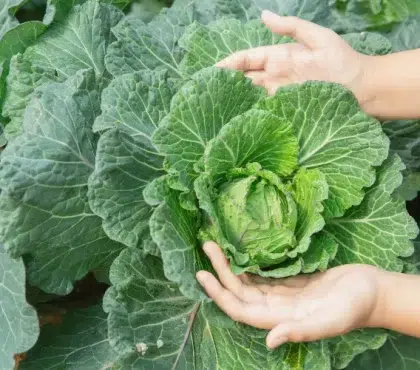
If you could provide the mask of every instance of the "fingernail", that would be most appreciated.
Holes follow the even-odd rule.
[[[211,241],[206,241],[203,246],[203,248],[204,252],[208,255],[210,251],[210,250],[215,243]]]
[[[267,344],[268,347],[273,350],[279,346],[287,342],[287,337],[278,337],[276,338],[275,338],[268,343]]]
[[[276,14],[269,10],[266,9],[262,11],[262,17],[268,15],[276,15]]]
[[[205,276],[205,275],[204,271],[200,271],[196,273],[196,277],[200,284],[204,284]]]

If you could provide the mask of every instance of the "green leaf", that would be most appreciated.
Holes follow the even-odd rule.
[[[307,273],[312,273],[317,270],[321,271],[325,271],[329,265],[334,259],[336,255],[338,248],[338,244],[330,237],[322,233],[319,233],[312,236],[311,239],[310,246],[306,252],[302,256],[303,263],[302,272]]]
[[[324,209],[323,202],[328,198],[328,186],[324,174],[320,171],[316,169],[308,170],[304,168],[298,171],[294,176],[292,185],[293,197],[297,205],[297,209],[298,219],[295,234],[298,243],[295,252],[306,252],[311,242],[311,236],[315,233],[319,231],[324,227],[325,223],[322,213]],[[290,256],[294,257],[295,255]]]
[[[287,1],[281,0],[216,0],[218,17],[223,16],[230,16],[244,21],[248,21],[252,19],[260,18],[262,11],[266,9],[278,14],[283,15],[296,16],[322,25],[325,20],[330,14],[329,3],[321,0],[310,1],[300,0]]]
[[[111,128],[117,127],[133,136],[142,136],[149,139],[163,117],[168,114],[171,100],[176,90],[173,81],[169,80],[166,72],[147,72],[143,71],[119,76],[113,79],[108,87],[103,91],[102,96],[101,109],[102,113],[96,120],[94,126],[94,131],[102,131]]]
[[[420,121],[388,121],[383,123],[383,129],[391,141],[390,151],[399,155],[405,164],[406,168],[402,175],[404,175],[403,184],[396,190],[404,199],[409,200],[413,199],[417,196],[417,192],[420,191]]]
[[[367,192],[361,204],[348,210],[342,218],[329,220],[323,231],[333,238],[339,245],[336,260],[336,264],[361,263],[375,265],[391,271],[402,271],[403,263],[398,257],[409,257],[413,252],[413,244],[409,241],[417,236],[418,230],[416,223],[409,215],[406,210],[404,201],[391,195],[397,187],[401,184],[402,176],[400,172],[404,167],[399,157],[394,155],[387,159],[377,171],[377,179],[375,183]]]
[[[192,80],[185,84],[174,97],[171,104],[171,110],[154,133],[153,140],[160,153],[165,154],[168,164],[175,170],[184,172],[188,177],[194,177],[194,165],[203,156],[207,143],[217,135],[222,127],[233,118],[251,108],[261,97],[263,92],[260,88],[256,87],[240,72],[212,68],[204,70],[193,76]]]
[[[34,308],[27,303],[25,297],[25,268],[22,259],[12,259],[5,251],[2,245],[0,245],[0,291],[1,301],[0,322],[1,331],[0,368],[5,369],[13,369],[15,360],[12,355],[25,352],[31,348],[37,340],[39,333],[39,327],[37,314]]]
[[[336,19],[336,28],[339,23],[343,23],[347,25],[354,23],[353,27],[359,30],[368,29],[379,29],[385,26],[389,26],[395,23],[400,22],[412,15],[420,14],[420,4],[415,0],[336,0],[331,2],[331,6],[336,6],[339,10],[335,13]]]
[[[3,114],[11,120],[6,127],[6,135],[10,138],[19,135],[22,131],[22,123],[25,110],[36,88],[46,83],[53,82],[59,80],[53,68],[46,69],[35,66],[20,53],[12,58],[10,65],[10,70],[7,78],[8,90],[6,99],[3,108]]]
[[[169,74],[174,77],[180,77],[179,68],[179,64],[184,53],[178,44],[178,40],[184,32],[185,27],[193,22],[196,16],[194,8],[189,7],[186,9],[172,9],[164,10],[155,18],[147,24],[135,17],[126,17],[112,30],[118,41],[112,43],[108,49],[106,60],[107,69],[115,76],[136,72],[142,70],[159,70],[164,69],[168,70]]]
[[[148,23],[155,17],[159,14],[166,5],[166,1],[152,0],[138,0],[132,4],[132,6],[129,15],[141,19],[143,22]]]
[[[113,362],[118,355],[110,346],[108,341],[107,324],[107,317],[101,306],[93,306],[88,308],[74,310],[65,314],[63,322],[58,325],[47,325],[42,328],[39,340],[35,347],[27,353],[26,359],[20,363],[19,369],[29,370],[50,369],[57,369],[76,370],[80,369],[87,370],[109,369],[113,368]]]
[[[161,370],[198,368],[203,369],[243,370],[278,369],[284,363],[293,365],[297,363],[299,367],[289,367],[289,369],[316,369],[329,370],[329,352],[327,344],[304,344],[295,346],[301,354],[297,359],[282,348],[275,351],[269,351],[265,344],[266,331],[259,330],[236,323],[227,317],[213,304],[190,300],[178,292],[177,285],[167,281],[163,273],[161,260],[151,256],[145,256],[139,251],[127,248],[115,261],[111,270],[111,278],[113,285],[107,292],[104,303],[108,316],[110,342],[120,355],[117,365],[123,368],[143,369],[156,368]]]
[[[14,27],[19,24],[18,20],[16,19],[14,15],[18,8],[24,4],[27,0],[1,0],[0,3],[0,41],[5,33],[10,29]]]
[[[392,50],[392,45],[390,41],[385,37],[377,33],[365,32],[359,33],[351,33],[343,35],[342,36],[345,41],[350,44],[351,47],[357,51],[363,54],[370,55],[384,55],[389,54]]]
[[[119,22],[123,14],[115,8],[106,4],[102,4],[96,0],[91,0],[81,5],[76,5],[63,23],[59,23],[51,27],[39,40],[36,44],[26,50],[25,57],[34,64],[45,69],[54,68],[59,76],[67,78],[74,75],[77,71],[92,68],[99,77],[106,72],[104,61],[106,50],[108,46],[114,39],[110,30]]]
[[[190,75],[204,68],[211,67],[217,62],[236,51],[261,46],[290,42],[290,38],[280,36],[273,33],[258,20],[251,21],[245,24],[236,19],[222,19],[206,26],[195,23],[187,28],[179,43],[187,51],[180,68],[186,76]]]
[[[179,202],[179,193],[168,189],[165,197],[165,201],[156,208],[150,220],[150,230],[152,238],[159,248],[163,262],[166,278],[171,281],[179,284],[179,288],[184,295],[192,299],[204,299],[205,296],[195,278],[195,273],[203,268],[203,253],[197,236],[197,232],[199,228],[199,219],[197,213],[184,209]]]
[[[14,55],[18,53],[23,53],[27,47],[31,45],[44,33],[47,28],[42,22],[34,21],[30,21],[25,23],[17,25],[6,32],[1,38],[0,34],[0,62],[7,61]]]
[[[375,178],[375,171],[373,167],[381,164],[387,156],[388,150],[388,140],[384,134],[378,121],[366,115],[361,109],[352,93],[340,85],[323,82],[308,82],[301,85],[292,85],[279,89],[274,97],[270,97],[257,104],[257,108],[268,110],[292,124],[299,143],[299,165],[308,169],[317,168],[324,173],[329,187],[329,197],[324,203],[325,208],[324,216],[328,218],[341,216],[350,207],[358,204],[362,201],[364,194],[363,188],[373,185]]]
[[[268,112],[252,109],[234,118],[222,128],[216,137],[207,144],[204,159],[205,169],[208,173],[215,177],[226,174],[228,171],[238,167],[244,167],[250,163],[256,162],[260,164],[264,170],[269,170],[280,176],[286,176],[291,174],[295,170],[297,165],[298,145],[291,126],[288,122],[284,122]]]
[[[383,123],[383,129],[384,131],[390,139],[391,143],[390,148],[391,153],[397,154],[403,161],[408,172],[420,171],[420,120],[414,121],[387,121]]]
[[[11,118],[10,126],[7,130],[8,136],[12,137],[21,132],[24,109],[28,104],[36,88],[50,80],[57,80],[62,81],[80,70],[92,68],[99,77],[107,74],[104,63],[105,52],[109,43],[114,40],[110,30],[122,18],[122,13],[114,7],[91,0],[82,5],[75,6],[66,20],[53,26],[33,45],[27,49],[23,56],[17,56],[11,67],[10,75],[7,81],[7,93],[5,99],[5,116]]]
[[[94,168],[96,139],[91,130],[94,119],[99,111],[99,94],[93,71],[84,71],[64,84],[49,84],[37,92],[26,112],[23,126],[24,132],[18,139],[12,140],[2,154],[0,165],[0,206],[2,210],[0,217],[0,236],[9,252],[15,257],[26,254],[29,281],[47,292],[66,294],[72,290],[73,282],[81,278],[89,271],[111,262],[121,247],[107,238],[102,229],[100,218],[93,214],[88,205],[87,192],[87,181]]]
[[[68,15],[75,6],[80,5],[88,1],[86,0],[48,0],[46,14],[43,21],[45,24],[49,24],[53,22],[61,22],[65,20]],[[111,4],[121,9],[124,9],[129,6],[132,2],[132,0],[97,0],[106,4]]]
[[[399,370],[403,369],[408,370],[414,370],[419,368],[420,364],[420,354],[418,348],[419,348],[420,340],[417,338],[405,336],[395,333],[391,333],[386,343],[376,351],[368,351],[357,357],[350,365],[347,369],[350,370],[373,369],[382,370]]]
[[[148,222],[153,210],[145,201],[142,194],[143,190],[149,181],[153,180],[163,174],[163,158],[157,153],[148,140],[141,136],[131,136],[125,132],[117,129],[113,129],[104,133],[99,139],[96,157],[95,169],[89,180],[89,203],[93,211],[103,219],[103,227],[107,235],[112,239],[131,247],[141,246],[143,242],[149,235]]]
[[[333,367],[339,369],[347,368],[350,362],[358,355],[368,350],[376,350],[384,345],[388,337],[388,335],[386,331],[382,329],[358,329],[344,335],[331,339],[331,349],[333,361]]]
[[[281,370],[309,370],[313,369],[320,370],[331,370],[331,365],[330,352],[327,342],[322,341],[320,342],[290,344],[286,344],[281,346],[279,351],[273,355],[274,361],[274,365],[273,369],[278,369],[280,364],[282,364]]]
[[[416,15],[408,18],[402,22],[393,27],[392,31],[387,35],[391,42],[393,47],[393,51],[403,51],[407,50],[420,48],[420,41],[418,37],[420,30],[420,15]]]

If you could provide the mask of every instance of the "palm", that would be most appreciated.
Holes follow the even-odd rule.
[[[260,313],[259,319],[255,318],[256,322],[249,324],[263,328],[270,328],[282,322],[293,320],[301,320],[308,317],[323,316],[328,313],[329,321],[338,321],[337,331],[344,331],[351,328],[355,323],[360,321],[366,313],[371,312],[371,294],[362,294],[375,289],[374,279],[369,280],[370,268],[365,266],[354,265],[337,267],[326,272],[283,279],[273,279],[253,278],[249,276],[243,276],[239,277],[243,285],[243,298],[248,305],[254,305],[259,307]],[[366,301],[360,300],[355,303],[354,298],[362,296],[370,297]],[[366,279],[358,279],[355,285],[355,275],[360,276],[366,275]],[[361,317],[350,317],[358,312]]]
[[[303,20],[290,17],[286,20],[272,14],[263,16],[263,21],[269,29],[276,33],[294,38],[297,42],[293,43],[259,47],[240,51],[231,55],[216,65],[220,67],[241,70],[258,85],[265,87],[270,94],[274,94],[279,87],[293,83],[301,83],[311,80],[319,80],[340,83],[352,89],[360,76],[362,55],[353,50],[340,36],[330,30]]]
[[[235,320],[260,328],[269,329],[280,327],[284,330],[294,325],[304,325],[308,327],[307,335],[302,331],[297,331],[292,341],[303,341],[312,340],[339,335],[363,325],[368,319],[373,310],[376,299],[376,291],[375,268],[361,265],[351,265],[336,267],[326,272],[300,276],[284,279],[268,279],[247,275],[236,276],[231,271],[227,261],[219,247],[214,244],[208,244],[205,249],[218,275],[220,282],[208,272],[200,272],[200,280],[209,295],[219,306],[224,311]]]

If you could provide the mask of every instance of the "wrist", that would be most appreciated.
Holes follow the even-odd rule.
[[[389,328],[390,321],[389,319],[390,311],[392,311],[392,302],[388,301],[394,296],[395,286],[395,282],[394,282],[396,274],[394,273],[378,269],[376,273],[376,278],[377,290],[376,299],[371,313],[368,318],[366,327]]]
[[[374,80],[377,73],[378,65],[378,57],[374,56],[359,54],[359,69],[358,73],[353,82],[351,89],[358,101],[362,109],[369,114],[375,115],[374,109],[377,96],[377,93],[375,87],[377,85]]]

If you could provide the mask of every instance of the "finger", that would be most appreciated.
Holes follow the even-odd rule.
[[[238,314],[238,312],[243,312],[243,310],[245,303],[240,300],[231,292],[223,287],[215,277],[210,273],[206,271],[199,271],[196,275],[197,279],[204,289],[210,298],[214,300],[217,305],[228,315],[232,317],[232,318]]]
[[[263,294],[258,289],[254,289],[242,283],[241,279],[231,271],[228,260],[227,260],[222,251],[214,242],[206,242],[203,247],[206,254],[209,258],[221,282],[226,289],[230,291],[243,301],[248,302],[259,300]]]
[[[314,341],[331,337],[341,334],[343,334],[343,331],[337,329],[337,323],[331,320],[330,316],[324,312],[324,315],[308,316],[304,319],[300,320],[285,322],[278,325],[271,330],[267,336],[266,343],[269,348],[273,349],[287,342],[297,343]]]
[[[328,29],[308,21],[295,17],[282,17],[267,10],[262,11],[262,22],[273,32],[285,36],[289,36],[298,42],[310,48],[322,47],[328,45],[331,39],[332,31]]]
[[[235,321],[241,322],[262,329],[271,329],[275,324],[277,318],[271,314],[267,314],[267,312],[259,306],[251,306],[240,300],[232,293],[224,288],[212,274],[206,271],[199,271],[196,276],[198,280],[203,287],[210,298],[212,298],[219,308]]]
[[[266,80],[268,77],[267,73],[264,71],[249,71],[245,73],[245,76],[251,79],[253,83],[253,84],[264,87]]]
[[[232,54],[226,58],[220,61],[216,65],[216,67],[223,68],[233,69],[242,71],[259,70],[263,70],[268,58],[267,47],[258,47],[256,48],[248,49],[237,52]]]

